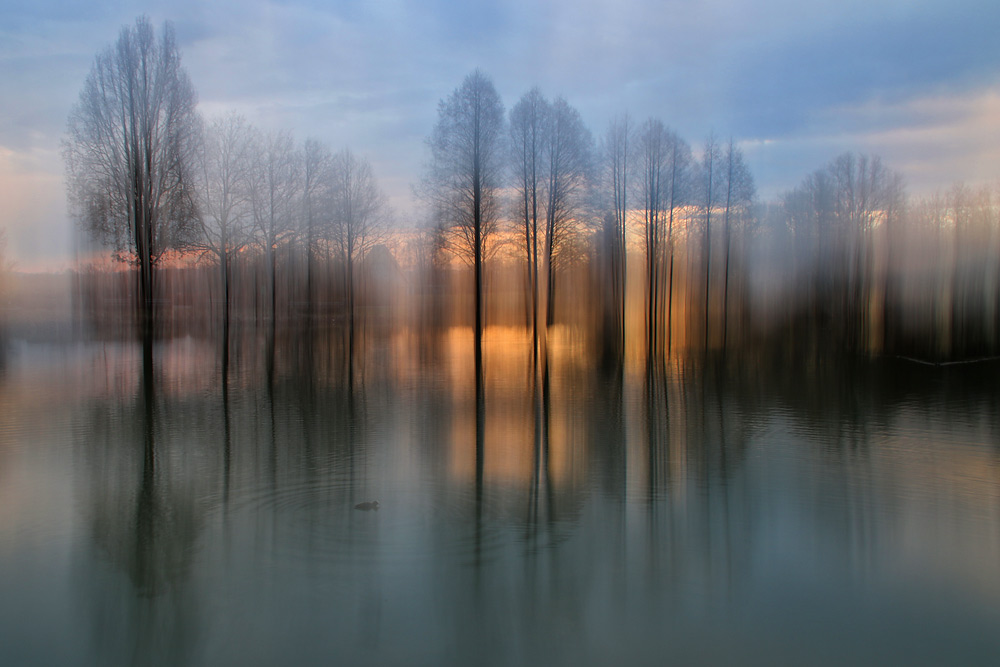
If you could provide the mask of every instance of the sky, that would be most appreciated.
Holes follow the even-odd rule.
[[[560,95],[578,109],[597,138],[615,115],[626,111],[637,121],[657,116],[697,149],[709,135],[735,139],[744,151],[763,199],[773,199],[846,150],[875,154],[904,177],[912,195],[928,194],[957,182],[1000,184],[1000,4],[992,0],[551,0],[506,0],[501,2],[370,0],[252,0],[135,2],[131,0],[4,0],[0,5],[0,226],[7,235],[6,259],[22,270],[60,268],[71,262],[77,242],[67,211],[60,148],[68,117],[97,54],[115,42],[122,27],[145,13],[157,27],[170,20],[206,118],[235,109],[261,128],[290,130],[299,142],[312,137],[368,158],[399,219],[417,215],[411,188],[418,183],[428,156],[425,141],[436,121],[437,105],[477,66],[491,76],[508,109],[535,84],[549,97]]]

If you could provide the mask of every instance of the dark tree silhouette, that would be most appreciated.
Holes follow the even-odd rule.
[[[524,95],[511,111],[509,127],[510,131],[513,172],[513,187],[516,193],[515,218],[521,227],[526,251],[527,279],[526,307],[528,314],[527,321],[532,330],[533,359],[538,357],[538,321],[539,315],[538,282],[538,223],[540,213],[544,213],[545,173],[543,155],[547,140],[546,125],[551,106],[536,86]]]
[[[631,162],[633,158],[631,153],[633,129],[628,114],[617,117],[609,124],[600,146],[603,197],[607,200],[603,209],[611,212],[604,215],[604,241],[608,256],[608,269],[611,282],[607,318],[612,326],[605,327],[613,338],[610,344],[620,359],[624,351],[627,262],[627,240],[628,186]]]
[[[723,299],[723,321],[722,325],[723,335],[723,350],[727,348],[728,340],[730,300],[730,269],[732,249],[732,231],[735,226],[741,231],[745,231],[750,221],[752,205],[756,195],[754,180],[741,151],[730,137],[725,153],[724,162],[725,193],[723,210],[724,226],[724,276]]]
[[[307,266],[306,295],[310,319],[314,314],[315,310],[316,265],[324,230],[328,230],[330,219],[329,202],[332,177],[332,155],[327,145],[315,139],[306,139],[302,152],[302,223]]]
[[[545,253],[546,283],[546,326],[553,324],[556,268],[577,258],[575,251],[580,247],[579,238],[584,225],[587,198],[592,178],[593,140],[579,113],[562,98],[557,98],[552,105],[546,126],[548,138],[545,147],[547,185],[546,190]]]
[[[195,91],[181,63],[171,24],[165,24],[158,38],[147,17],[140,17],[133,26],[124,26],[115,45],[97,56],[68,122],[68,136],[62,149],[66,164],[70,209],[84,227],[113,248],[117,258],[138,266],[137,306],[145,329],[151,330],[154,298],[154,269],[169,249],[183,247],[195,233],[197,217],[190,172],[198,125]]]
[[[296,207],[300,182],[299,171],[301,162],[296,152],[291,135],[286,132],[271,132],[260,138],[255,147],[251,184],[251,201],[257,241],[263,252],[267,266],[270,289],[270,314],[274,321],[278,318],[277,305],[277,253],[280,247],[296,236]]]
[[[355,310],[355,279],[356,267],[365,254],[384,239],[388,222],[389,213],[386,198],[379,188],[369,161],[356,156],[347,148],[332,156],[329,191],[331,216],[330,240],[342,263],[344,270],[344,279],[348,308],[350,350],[354,348]]]
[[[703,234],[703,250],[705,277],[704,322],[704,347],[707,352],[710,341],[711,270],[712,256],[712,239],[711,228],[713,209],[719,206],[720,190],[719,183],[723,175],[721,171],[722,163],[721,148],[712,133],[706,142],[701,163],[701,202],[704,223]]]
[[[811,310],[808,321],[830,320],[831,325],[826,333],[851,350],[862,352],[870,350],[875,338],[871,317],[876,295],[884,293],[884,288],[875,285],[875,230],[884,226],[894,226],[904,207],[902,179],[883,164],[879,157],[845,153],[810,175],[794,190],[784,195],[783,200],[787,222],[795,237],[796,257],[801,263],[796,282],[809,284],[810,290],[806,298]]]
[[[427,180],[426,192],[433,204],[438,223],[451,236],[451,249],[474,267],[474,336],[477,367],[481,364],[483,321],[483,261],[489,237],[495,232],[500,216],[500,193],[505,165],[504,144],[504,115],[503,104],[490,78],[478,69],[466,77],[461,86],[439,103],[437,123],[428,141],[431,152],[431,162]]]
[[[666,211],[664,209],[669,200],[670,173],[667,161],[670,155],[669,137],[668,132],[661,120],[650,118],[641,127],[638,134],[639,166],[639,196],[643,218],[644,246],[646,261],[646,331],[647,362],[652,364],[658,344],[660,319],[659,309],[664,257]]]
[[[196,165],[200,234],[193,246],[213,256],[218,260],[223,288],[224,329],[227,333],[230,321],[233,276],[232,263],[236,255],[251,242],[250,173],[254,130],[244,117],[234,113],[230,113],[215,120],[205,128],[197,155]]]

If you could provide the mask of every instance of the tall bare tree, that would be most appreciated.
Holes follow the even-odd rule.
[[[450,233],[453,249],[474,267],[474,334],[477,371],[481,371],[483,319],[483,260],[489,238],[496,230],[501,211],[500,192],[503,184],[504,158],[504,111],[502,102],[490,78],[478,69],[466,77],[461,85],[438,105],[438,120],[428,141],[431,152],[431,162],[427,180],[427,193],[433,204],[440,225]]]
[[[513,187],[516,193],[515,216],[521,225],[526,252],[527,278],[526,306],[528,311],[528,323],[532,330],[534,359],[538,357],[538,324],[539,310],[538,287],[538,227],[539,215],[544,213],[545,173],[543,156],[548,138],[546,130],[551,106],[536,86],[524,95],[511,111],[509,124],[513,171]]]
[[[251,181],[251,201],[257,241],[264,253],[270,287],[270,316],[277,320],[277,254],[280,247],[296,236],[296,206],[298,193],[300,160],[297,155],[292,138],[288,132],[271,132],[264,134],[257,143]]]
[[[650,118],[639,128],[637,135],[637,194],[643,214],[644,241],[646,258],[646,307],[648,358],[651,362],[665,343],[669,352],[671,340],[674,263],[675,227],[680,221],[681,210],[691,201],[692,156],[690,146],[658,119]]]
[[[722,175],[720,172],[722,164],[721,148],[715,138],[714,134],[710,134],[704,149],[701,165],[701,204],[703,216],[703,253],[705,273],[704,334],[704,343],[706,351],[709,345],[711,290],[711,278],[712,240],[711,227],[713,210],[719,206],[720,190],[719,184]]]
[[[873,233],[881,225],[892,226],[903,210],[904,193],[901,178],[883,165],[878,157],[845,153],[807,177],[799,187],[783,196],[785,211],[795,236],[797,258],[802,266],[798,280],[812,286],[806,299],[811,309],[826,309],[825,317],[834,323],[829,333],[839,334],[847,346],[856,350],[867,350],[872,342],[871,308],[876,291],[874,280],[875,263]],[[818,313],[814,313],[810,320],[816,320]]]
[[[730,265],[732,246],[732,230],[735,225],[741,232],[745,232],[750,221],[752,206],[756,193],[753,177],[744,159],[742,152],[731,137],[726,148],[724,173],[725,183],[725,192],[723,213],[724,219],[724,278],[723,301],[723,350],[725,350],[728,342],[729,315]]]
[[[223,288],[224,328],[228,331],[231,308],[232,266],[233,257],[252,241],[252,220],[250,171],[255,130],[242,115],[229,113],[212,121],[204,130],[197,155],[196,166],[200,234],[193,245],[218,259]]]
[[[610,305],[614,344],[619,354],[623,351],[624,340],[627,263],[627,224],[629,177],[631,164],[634,158],[631,152],[633,135],[633,128],[629,116],[624,114],[612,120],[606,131],[600,148],[604,196],[607,200],[605,207],[611,211],[605,215],[604,242],[608,253],[611,284]]]
[[[330,208],[330,200],[333,177],[333,156],[328,146],[316,139],[306,139],[301,153],[302,159],[302,234],[305,246],[307,270],[306,295],[310,316],[312,316],[315,304],[316,260],[324,230],[328,228],[331,221]]]
[[[386,198],[379,187],[370,164],[366,159],[357,157],[350,149],[343,149],[331,158],[330,202],[331,212],[330,240],[342,263],[348,308],[350,345],[353,351],[355,320],[355,275],[357,265],[367,252],[384,239],[387,227],[389,213]]]
[[[569,105],[564,98],[559,97],[553,102],[547,125],[548,139],[545,146],[547,180],[546,195],[545,254],[546,286],[546,326],[553,324],[556,270],[564,263],[572,261],[585,221],[587,197],[592,180],[593,140],[578,111]]]
[[[847,318],[856,324],[849,329],[849,344],[860,350],[867,349],[871,340],[870,308],[874,294],[874,260],[872,236],[875,228],[885,221],[886,212],[894,208],[892,202],[894,179],[879,157],[846,153],[834,160],[827,168],[835,184],[834,212],[835,224],[844,236],[847,246],[848,262],[853,268],[847,275]]]
[[[112,247],[118,259],[137,265],[137,308],[146,328],[151,330],[155,292],[154,269],[168,250],[186,245],[195,229],[197,214],[189,172],[198,128],[195,91],[182,65],[171,24],[165,24],[158,37],[148,18],[140,16],[133,26],[123,27],[116,44],[97,56],[68,122],[68,135],[63,147],[71,212],[85,228]]]
[[[640,128],[638,134],[638,146],[640,165],[639,195],[643,218],[646,265],[646,330],[647,360],[651,363],[654,357],[658,336],[660,291],[663,267],[664,223],[668,181],[667,162],[669,150],[667,129],[659,119],[649,118]]]
[[[667,283],[665,291],[667,320],[666,329],[667,338],[666,343],[668,354],[671,350],[673,325],[673,294],[676,239],[678,235],[677,227],[681,219],[680,213],[692,200],[694,160],[690,146],[674,132],[668,130],[667,137],[668,144],[667,167],[668,174],[667,207],[667,250],[669,257],[667,275]]]

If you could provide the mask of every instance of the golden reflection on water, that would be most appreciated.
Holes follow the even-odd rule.
[[[530,332],[522,328],[497,326],[486,329],[483,341],[485,383],[484,444],[483,476],[487,482],[527,487],[538,472],[537,467],[544,464],[549,481],[555,484],[579,482],[586,472],[573,462],[585,458],[586,439],[575,436],[574,422],[582,416],[566,410],[568,393],[579,389],[579,377],[572,372],[584,363],[584,346],[565,327],[553,327],[548,343],[550,395],[548,412],[541,404],[543,400],[541,382],[532,371]],[[446,357],[452,388],[452,397],[456,402],[449,431],[449,473],[455,481],[463,482],[476,478],[476,411],[472,329],[465,327],[448,329],[445,335]],[[541,447],[546,449],[547,458],[539,463]]]
[[[529,332],[522,327],[492,326],[484,335],[485,407],[483,417],[483,475],[488,482],[524,487],[531,484],[542,465],[550,483],[574,486],[583,482],[593,461],[594,421],[602,421],[603,437],[617,438],[625,449],[626,480],[641,495],[653,487],[682,503],[695,470],[717,454],[705,451],[704,441],[722,440],[729,449],[747,437],[747,414],[733,411],[713,389],[705,394],[705,378],[679,356],[671,357],[663,375],[650,379],[632,363],[618,379],[595,374],[590,341],[574,327],[552,326],[543,350],[548,362],[548,399],[544,396],[541,377],[533,371]],[[65,429],[70,407],[88,401],[135,401],[140,394],[142,357],[138,344],[106,342],[60,348],[32,345],[11,356],[0,385],[0,459],[16,455],[27,432],[43,438]],[[448,327],[434,336],[405,327],[361,343],[355,366],[355,392],[369,392],[375,386],[442,392],[449,404],[446,424],[441,425],[447,444],[449,475],[458,483],[475,478],[477,420],[471,327]],[[943,427],[958,429],[943,414],[930,421],[920,408],[902,405],[893,417],[896,430],[872,448],[868,463],[903,487],[928,489],[969,512],[985,512],[1000,495],[1000,478],[995,449],[976,443],[993,437],[990,424],[973,424],[969,446],[951,447],[945,457],[925,433]],[[216,343],[185,337],[156,343],[156,385],[158,398],[165,400],[219,396],[220,365]],[[329,372],[317,381],[334,385],[345,382],[341,345],[336,334],[315,339],[312,360],[322,359]],[[288,359],[302,351],[280,338],[275,342],[278,367],[293,381],[297,366]],[[267,342],[255,335],[240,363],[251,366],[262,363]],[[242,367],[232,373],[230,382],[246,385],[266,381],[266,374]],[[594,413],[600,405],[617,425]]]

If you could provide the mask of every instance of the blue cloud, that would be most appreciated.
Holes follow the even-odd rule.
[[[859,104],[874,98],[897,100],[944,88],[957,92],[997,82],[1000,74],[1000,40],[996,40],[996,26],[1000,24],[1000,5],[985,7],[982,12],[961,12],[950,6],[939,11],[907,17],[882,17],[867,23],[841,24],[829,30],[820,25],[775,44],[761,43],[749,48],[732,69],[725,106],[736,115],[736,133],[754,136],[773,136],[794,133],[807,129],[820,111]],[[822,116],[823,122],[831,122],[830,116]]]
[[[534,84],[578,107],[593,132],[599,136],[612,116],[627,109],[637,121],[657,115],[695,146],[711,131],[740,139],[771,139],[747,150],[763,192],[789,187],[841,150],[874,150],[864,139],[892,129],[962,127],[968,106],[917,104],[913,101],[947,98],[974,100],[1000,87],[1000,41],[993,35],[1000,22],[1000,5],[992,0],[934,0],[803,2],[799,0],[717,0],[711,3],[634,0],[507,0],[486,3],[437,0],[419,4],[396,0],[223,0],[207,3],[190,0],[96,3],[73,0],[10,0],[0,5],[0,148],[56,152],[70,106],[75,102],[95,53],[113,43],[121,27],[146,12],[156,24],[173,21],[185,61],[206,110],[236,108],[264,127],[291,129],[298,138],[312,136],[366,155],[398,184],[419,179],[426,135],[434,124],[437,101],[450,93],[475,66],[491,74],[508,107]],[[944,168],[934,171],[932,154],[921,165],[912,151],[904,157],[928,178],[950,179]],[[952,136],[941,131],[920,136]]]

